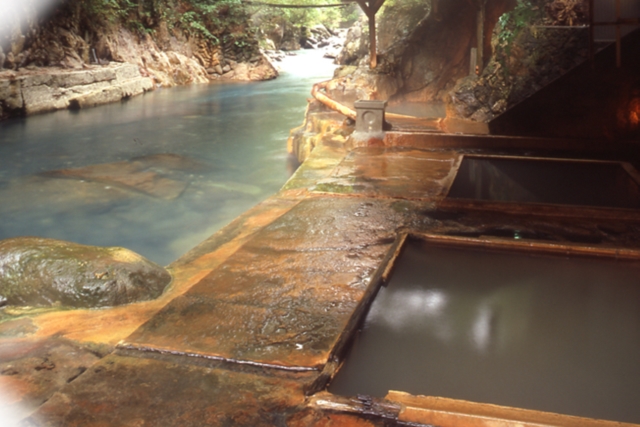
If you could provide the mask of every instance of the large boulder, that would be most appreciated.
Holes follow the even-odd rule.
[[[95,247],[57,240],[33,237],[20,237],[0,240],[0,304],[7,305],[42,307],[58,305],[65,307],[84,308],[114,306],[152,299],[160,296],[171,280],[171,276],[165,269],[127,249],[115,247]]]
[[[287,26],[283,30],[283,36],[281,41],[280,46],[276,45],[277,48],[284,51],[295,51],[301,49],[300,41],[300,37],[301,33],[299,28]]]
[[[388,100],[397,92],[402,80],[389,73],[377,72],[377,70],[371,70],[367,67],[344,66],[337,69],[334,75],[334,79],[329,82],[325,88],[327,94],[330,98],[338,100],[346,105],[351,106],[357,100]]]
[[[343,65],[356,65],[369,51],[369,36],[366,18],[362,17],[348,30],[342,49],[335,59],[336,64]]]

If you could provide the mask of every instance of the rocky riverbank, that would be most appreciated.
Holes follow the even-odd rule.
[[[34,12],[13,20],[13,29],[0,32],[0,119],[66,108],[81,108],[119,100],[140,94],[159,86],[173,86],[223,80],[249,81],[274,79],[278,73],[266,56],[259,51],[256,40],[249,37],[246,17],[240,12],[234,12],[235,25],[233,34],[226,26],[201,27],[199,21],[190,21],[198,11],[189,3],[185,3],[185,11],[180,15],[155,6],[153,10],[136,10],[112,6],[97,10],[90,3],[63,1],[45,18]],[[162,11],[167,12],[155,18],[150,17]]]
[[[216,80],[239,81],[269,80],[276,77],[278,72],[265,55],[258,53],[245,62],[235,61],[230,59],[217,62],[206,68],[193,59],[174,51],[165,52],[155,49],[145,49],[143,45],[136,45],[122,53],[121,62],[106,61],[90,64],[80,63],[73,67],[58,66],[44,67],[31,66],[15,69],[0,69],[0,120],[15,116],[28,115],[69,108],[85,108],[129,98],[161,86],[170,86],[205,83]]]
[[[152,78],[142,76],[136,65],[112,63],[104,66],[94,65],[81,70],[67,70],[58,67],[42,68],[34,68],[17,71],[0,71],[0,118],[18,115],[27,115],[68,108],[84,108],[116,101],[141,94],[154,88],[154,82]]]

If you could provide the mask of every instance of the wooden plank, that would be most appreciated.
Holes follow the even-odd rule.
[[[401,403],[402,409],[398,418],[403,422],[430,425],[464,427],[510,427],[515,426],[530,427],[639,427],[634,424],[592,419],[533,410],[529,410],[439,397],[423,396],[414,396],[407,393],[396,391],[390,391],[384,399],[392,403]]]
[[[370,44],[370,68],[372,69],[376,68],[377,62],[377,55],[376,36],[375,13],[373,13],[369,18],[369,22]]]
[[[366,0],[356,0],[359,5],[366,15],[367,15],[369,23],[370,45],[370,68],[372,69],[376,67],[377,63],[377,56],[375,15],[382,5],[384,4],[385,0],[372,0],[367,2]]]

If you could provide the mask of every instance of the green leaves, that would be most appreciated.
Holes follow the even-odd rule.
[[[529,0],[518,0],[515,8],[510,12],[505,13],[499,17],[497,26],[498,28],[498,35],[499,47],[504,48],[507,56],[510,54],[511,44],[514,39],[525,27],[533,24],[537,15],[539,15],[539,9],[532,4]]]
[[[183,29],[193,35],[199,35],[215,44],[219,41],[217,37],[209,31],[209,30],[200,19],[200,17],[195,11],[191,10],[184,13],[180,16],[180,21],[183,25]]]
[[[281,18],[287,21],[292,26],[301,26],[310,27],[319,24],[323,24],[329,27],[334,28],[344,21],[354,22],[360,13],[357,5],[355,3],[345,5],[345,7],[313,8],[286,8],[272,7],[262,4],[252,6],[248,5],[246,6],[252,14],[258,13],[262,16],[273,18]],[[303,6],[334,4],[339,3],[339,0],[260,0],[260,3],[268,3]]]

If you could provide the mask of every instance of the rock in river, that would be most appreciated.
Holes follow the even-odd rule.
[[[188,186],[190,182],[174,178],[181,171],[196,171],[206,169],[206,164],[174,154],[163,153],[140,157],[127,161],[91,165],[84,167],[51,171],[42,174],[49,177],[75,179],[99,182],[120,187],[125,189],[134,190],[150,196],[171,200],[179,197]]]
[[[67,307],[84,308],[112,306],[153,299],[160,295],[171,280],[170,274],[163,268],[127,249],[115,247],[101,247],[89,246],[58,240],[33,237],[19,237],[0,240],[0,305],[34,306],[38,307],[58,305]]]

